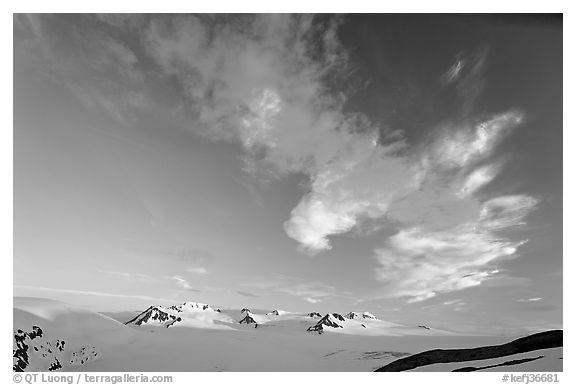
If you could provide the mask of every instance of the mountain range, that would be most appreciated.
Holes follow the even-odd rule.
[[[468,346],[500,346],[509,342],[509,338],[502,336],[473,336],[423,325],[404,325],[379,319],[373,314],[365,311],[333,312],[322,314],[318,312],[292,312],[276,309],[268,311],[220,308],[197,302],[187,302],[165,306],[152,305],[141,311],[100,314],[61,302],[38,298],[16,298],[14,299],[13,332],[13,371],[20,371],[306,371],[368,371],[387,367],[383,370],[420,370],[422,358],[416,353],[438,348],[451,348],[449,355],[451,362],[457,362]],[[492,370],[502,368],[503,363],[492,361],[506,353],[514,364],[506,364],[505,369],[512,372],[516,364],[519,371],[526,370],[527,365],[537,365],[545,370],[562,370],[562,361],[557,359],[562,357],[561,332],[554,334],[553,346],[541,339],[531,340],[531,351],[541,346],[540,357],[526,356],[527,352],[513,349],[490,349],[474,366],[475,370]],[[441,365],[449,365],[443,355],[436,364],[422,367],[431,370],[443,370]],[[498,351],[499,356],[489,357],[492,351]],[[405,360],[412,356],[417,364]],[[431,355],[425,354],[423,359],[428,360]],[[399,364],[388,366],[402,359]]]

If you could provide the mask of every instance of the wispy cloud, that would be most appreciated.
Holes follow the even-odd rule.
[[[156,280],[156,279],[146,274],[134,272],[111,271],[107,270],[97,269],[96,271],[100,273],[104,274],[121,279],[125,280],[148,281],[152,281]]]
[[[166,250],[160,251],[159,254],[164,257],[173,258],[179,261],[203,266],[210,265],[213,263],[216,257],[212,252],[203,249],[193,248],[181,248],[183,249]]]
[[[25,285],[14,285],[14,288],[17,288],[31,290],[46,292],[55,292],[71,294],[86,295],[106,297],[137,299],[153,301],[159,301],[171,303],[175,302],[174,299],[170,299],[154,297],[142,295],[133,295],[115,294],[103,292],[95,291],[91,291],[68,289],[63,289],[44,287]]]
[[[486,119],[467,118],[459,123],[451,123],[434,134],[429,141],[414,149],[406,158],[414,167],[403,179],[412,181],[388,201],[384,215],[395,222],[399,231],[387,240],[384,247],[375,250],[375,257],[381,266],[376,269],[376,278],[385,283],[381,291],[384,297],[406,297],[411,302],[427,299],[443,293],[480,285],[498,275],[497,262],[503,258],[511,258],[526,240],[514,241],[505,239],[497,232],[524,224],[524,218],[537,206],[538,200],[528,195],[514,195],[498,196],[488,199],[480,198],[482,189],[496,177],[503,167],[502,161],[493,159],[494,151],[500,143],[523,119],[523,113],[512,110]]]
[[[456,114],[436,127],[429,127],[422,142],[409,141],[398,127],[384,128],[362,115],[345,112],[346,95],[331,92],[329,80],[337,79],[350,69],[350,57],[337,38],[340,18],[304,15],[240,15],[233,17],[201,15],[162,15],[138,18],[96,17],[91,27],[79,28],[82,18],[62,19],[57,16],[18,16],[16,30],[25,44],[19,44],[17,55],[40,50],[50,74],[86,104],[128,122],[133,112],[151,104],[171,112],[199,133],[215,140],[236,141],[245,151],[245,170],[261,177],[273,178],[296,172],[308,176],[308,190],[283,224],[286,234],[297,242],[300,250],[311,255],[332,249],[330,237],[349,232],[364,222],[385,219],[398,231],[375,251],[377,279],[385,283],[380,295],[418,301],[443,293],[475,286],[498,276],[497,261],[513,256],[525,240],[511,241],[498,232],[518,227],[538,204],[538,199],[524,194],[485,196],[481,195],[507,165],[496,155],[499,144],[523,122],[524,112],[510,109],[490,116],[472,113],[483,88],[488,48],[460,54],[442,77],[445,89],[455,90],[462,103]],[[293,283],[274,287],[276,291],[305,298],[321,299],[333,294],[336,290]],[[155,89],[174,96],[163,103],[155,102]],[[190,289],[190,285],[182,276],[172,277],[180,287]],[[65,45],[54,37],[68,37]],[[204,274],[201,266],[191,273]],[[184,259],[189,253],[175,253]]]
[[[325,76],[346,68],[349,59],[336,37],[337,22],[333,22],[321,33],[314,29],[311,17],[274,16],[253,18],[249,27],[232,23],[217,32],[202,18],[155,20],[148,31],[148,50],[163,71],[180,79],[209,137],[239,141],[246,152],[246,168],[249,172],[280,175],[299,171],[309,176],[309,189],[284,224],[286,234],[298,242],[302,251],[312,255],[332,248],[329,237],[350,231],[366,220],[388,218],[399,231],[374,253],[381,266],[376,271],[377,278],[386,284],[381,295],[407,298],[411,301],[423,300],[442,293],[479,285],[497,274],[496,261],[513,255],[525,241],[509,241],[495,233],[519,225],[538,202],[535,198],[520,194],[480,199],[480,192],[498,176],[505,164],[493,156],[499,145],[523,120],[524,114],[516,109],[480,118],[470,113],[482,90],[487,50],[483,49],[460,57],[446,78],[464,100],[460,115],[438,127],[433,127],[426,141],[415,145],[405,140],[401,131],[381,129],[365,117],[343,113],[343,100],[327,92]],[[305,298],[322,298],[330,292],[294,284],[287,286],[276,286],[273,290]],[[312,56],[310,47],[320,42],[319,54]]]
[[[454,62],[442,77],[441,80],[443,85],[455,87],[462,104],[462,107],[465,112],[470,112],[484,88],[484,80],[483,76],[489,50],[486,46],[471,52],[460,52],[456,57]]]
[[[245,297],[255,298],[259,298],[260,296],[255,294],[244,291],[237,291],[235,292]]]
[[[307,297],[305,297],[304,300],[310,303],[315,304],[319,303],[323,300]]]
[[[310,300],[317,301],[311,303],[318,303],[324,299],[333,298],[352,298],[351,293],[338,290],[336,287],[319,282],[311,282],[295,277],[280,275],[275,275],[275,280],[269,281],[257,281],[244,284],[243,286],[255,288],[269,292],[271,291],[277,293],[285,294],[297,297],[310,302]]]
[[[186,271],[197,275],[206,275],[208,274],[208,270],[206,268],[202,267],[189,267],[191,268],[187,268]]]
[[[173,281],[174,280],[179,287],[185,290],[197,292],[200,292],[200,290],[193,288],[189,282],[184,278],[182,276],[177,275],[170,277]]]
[[[534,297],[536,298],[519,299],[518,298],[517,302],[522,302],[526,303],[535,302],[539,301],[543,299],[542,297]]]
[[[141,64],[136,54],[128,45],[112,36],[109,31],[90,15],[83,15],[79,17],[69,18],[56,15],[42,15],[20,14],[15,16],[16,33],[21,39],[16,51],[17,55],[25,55],[50,79],[66,88],[80,100],[86,107],[102,111],[115,118],[120,122],[128,124],[134,120],[135,112],[149,105],[149,100],[146,93]]]

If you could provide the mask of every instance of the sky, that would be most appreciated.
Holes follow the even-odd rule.
[[[351,15],[110,15],[15,15],[14,20],[13,82],[14,222],[14,295],[54,298],[99,311],[139,310],[151,305],[195,301],[222,307],[319,311],[369,311],[383,319],[479,333],[516,333],[562,327],[562,17],[552,16],[355,14]]]

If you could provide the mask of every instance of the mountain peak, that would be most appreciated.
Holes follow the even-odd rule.
[[[189,311],[217,311],[211,307],[207,304],[194,302],[184,302],[184,303],[168,307],[168,309],[173,310],[180,313],[180,312]]]
[[[243,319],[238,322],[241,324],[256,324],[257,326],[257,323],[252,316],[252,314],[249,310],[248,312],[247,310],[246,315]]]
[[[367,312],[366,311],[361,313],[352,311],[346,314],[345,317],[349,319],[361,318],[368,319],[372,319],[376,320],[377,318],[376,316],[371,313]]]
[[[344,328],[336,321],[345,321],[343,317],[337,313],[332,314],[328,313],[318,321],[315,325],[308,328],[307,331],[311,331],[318,332],[318,334],[322,334],[325,327],[338,328]]]
[[[143,324],[155,324],[164,326],[169,327],[182,320],[181,318],[169,313],[164,309],[158,306],[150,306],[150,307],[138,315],[134,318],[130,320],[125,323],[126,325],[133,324],[139,326]]]

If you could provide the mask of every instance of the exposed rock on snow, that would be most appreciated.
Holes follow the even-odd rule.
[[[320,313],[316,312],[312,312],[305,314],[309,317],[322,317],[322,315]]]
[[[139,326],[145,324],[152,324],[161,325],[167,327],[171,326],[178,322],[182,321],[182,318],[174,315],[167,312],[163,309],[156,306],[152,306],[131,320],[125,323],[126,325],[133,324]],[[170,307],[169,309],[179,312],[182,312],[182,305],[177,305],[181,307],[179,309],[174,306]]]
[[[271,312],[265,314],[268,315],[279,316],[282,315],[287,314],[288,312],[280,310],[274,310]]]
[[[332,316],[338,320],[343,321],[345,321],[344,317],[338,313],[332,313]]]
[[[344,316],[349,319],[354,319],[360,316],[359,313],[355,312],[350,312]]]
[[[68,370],[72,366],[84,365],[96,361],[118,346],[130,344],[135,336],[135,332],[121,323],[109,317],[58,301],[41,298],[23,297],[15,297],[13,304],[13,371],[43,371]]]
[[[344,318],[337,313],[332,314],[328,313],[318,321],[315,325],[308,328],[307,331],[318,332],[318,334],[322,334],[325,327],[338,328],[342,328],[343,326],[336,322],[339,320],[344,321]],[[336,315],[340,316],[340,318],[337,318]]]
[[[126,323],[126,325],[134,325],[139,326],[144,325],[161,326],[166,327],[181,326],[197,328],[222,329],[231,329],[222,323],[235,323],[234,319],[220,311],[220,309],[215,309],[206,304],[193,302],[186,302],[182,304],[174,305],[168,307],[152,306]]]
[[[362,315],[363,318],[366,319],[377,319],[377,317],[371,313],[367,312],[363,312]]]
[[[30,371],[43,371],[41,370],[55,371],[63,368],[63,363],[67,366],[72,366],[83,365],[95,359],[98,355],[98,350],[93,346],[84,346],[76,351],[70,351],[66,344],[65,340],[57,339],[50,341],[39,326],[33,326],[31,331],[28,332],[18,329],[14,335],[13,360],[13,371],[19,372]]]
[[[168,307],[168,309],[178,311],[176,312],[191,311],[216,311],[207,304],[192,302],[185,302],[185,303]]]
[[[246,315],[243,319],[238,322],[241,324],[257,324],[257,323],[252,316],[252,314],[249,310],[248,312],[247,310]]]
[[[378,318],[371,313],[367,312],[360,313],[356,312],[349,312],[349,313],[344,316],[349,319],[353,319],[361,317],[365,319],[372,319],[376,320]]]

